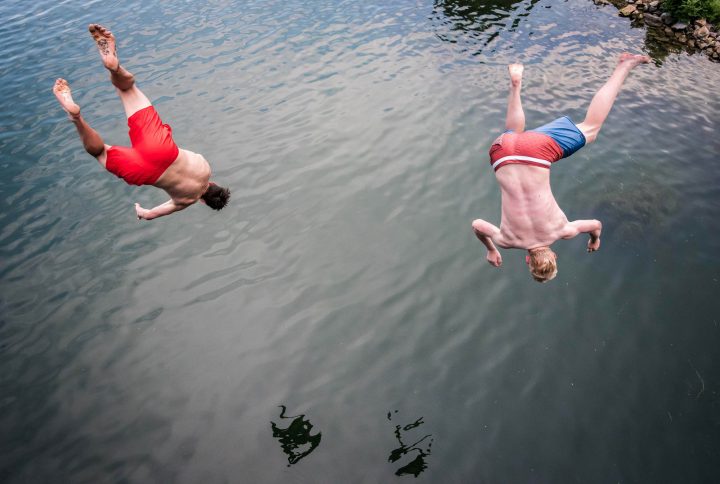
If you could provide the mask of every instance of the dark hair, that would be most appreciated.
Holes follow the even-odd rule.
[[[214,183],[210,183],[207,189],[201,198],[203,199],[207,206],[215,210],[221,210],[228,202],[230,198],[230,191],[228,188],[224,188]]]

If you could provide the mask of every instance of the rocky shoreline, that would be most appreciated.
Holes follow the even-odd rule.
[[[619,15],[631,18],[633,23],[638,26],[643,25],[647,26],[649,30],[653,30],[657,39],[672,44],[678,44],[683,46],[692,53],[701,52],[707,55],[713,62],[720,62],[720,42],[717,28],[704,19],[699,19],[688,22],[680,22],[669,13],[663,11],[663,0],[592,0],[597,5],[612,5],[619,9]]]

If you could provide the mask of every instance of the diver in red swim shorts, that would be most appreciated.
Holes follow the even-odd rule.
[[[576,125],[567,117],[562,117],[548,124],[530,131],[524,131],[525,119],[520,100],[523,65],[515,64],[509,66],[511,84],[506,119],[506,131],[495,140],[490,150],[490,161],[501,189],[502,210],[500,227],[480,219],[473,221],[472,225],[475,235],[487,247],[487,261],[498,268],[502,263],[502,258],[496,247],[527,249],[526,260],[533,278],[539,282],[547,282],[557,275],[557,256],[549,246],[559,239],[570,239],[582,233],[589,233],[588,252],[599,250],[602,225],[599,220],[583,220],[569,221],[554,199],[550,185],[550,168],[553,163],[572,154],[586,144],[594,141],[611,108],[624,81],[631,70],[638,65],[650,62],[650,57],[625,53],[621,55],[614,73],[593,98],[583,122]]]
[[[131,185],[152,185],[166,191],[172,199],[150,210],[142,208],[136,202],[135,207],[138,219],[150,220],[182,210],[200,200],[214,210],[221,210],[228,203],[230,191],[210,182],[211,169],[207,161],[201,154],[178,148],[173,139],[170,126],[163,123],[151,103],[135,84],[134,76],[120,65],[117,55],[115,38],[109,30],[97,24],[90,24],[89,31],[97,45],[103,63],[110,73],[110,78],[123,104],[128,120],[131,147],[107,145],[96,131],[91,128],[80,114],[80,107],[73,101],[68,83],[63,79],[58,79],[53,88],[53,92],[77,129],[86,151],[97,159],[102,166]]]

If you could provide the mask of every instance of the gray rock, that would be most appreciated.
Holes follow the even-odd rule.
[[[662,22],[663,21],[666,25],[670,25],[673,24],[674,20],[672,17],[672,15],[666,12],[661,15]]]
[[[649,5],[652,8],[657,8],[660,2],[658,1],[660,0],[654,0],[650,2]]]
[[[663,23],[660,16],[655,15],[650,13],[646,13],[644,16],[644,19],[647,24],[651,26],[659,26],[663,25]]]
[[[687,28],[687,24],[682,22],[678,22],[674,24],[673,24],[671,28],[674,30],[679,31],[685,30]],[[667,25],[667,20],[666,22],[664,18],[663,20]]]
[[[669,35],[672,35],[673,33],[673,32],[672,28],[668,27],[665,27],[664,32]]]
[[[678,40],[683,44],[687,42],[687,39],[686,35],[682,34],[678,37]]]
[[[690,39],[687,44],[689,47],[694,48],[695,48],[695,41],[691,39]]]
[[[707,23],[706,19],[699,19],[695,21],[695,25],[699,27],[704,27],[708,24]]]

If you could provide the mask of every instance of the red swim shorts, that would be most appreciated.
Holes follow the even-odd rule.
[[[508,164],[523,164],[550,168],[551,164],[562,158],[563,152],[559,145],[550,137],[542,133],[531,131],[525,131],[521,133],[507,132],[496,139],[490,150],[490,163],[495,171]]]
[[[163,123],[153,106],[149,106],[136,112],[128,118],[129,134],[132,147],[112,146],[107,152],[106,169],[131,185],[153,185],[167,169],[178,158],[179,150],[172,137],[172,130],[170,126]]]

